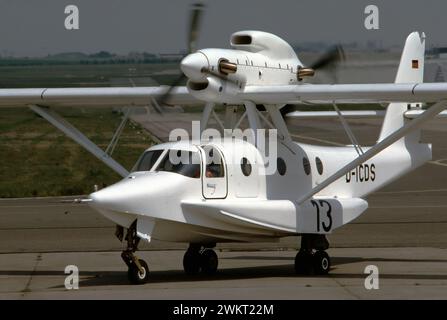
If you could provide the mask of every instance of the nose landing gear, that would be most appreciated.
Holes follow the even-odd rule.
[[[138,258],[135,254],[137,250],[140,239],[136,233],[136,220],[129,228],[125,239],[127,242],[127,249],[122,252],[121,257],[128,267],[128,277],[129,281],[133,284],[143,284],[147,282],[149,275],[149,269],[147,263],[143,260]],[[123,230],[117,230],[117,236],[122,239]]]

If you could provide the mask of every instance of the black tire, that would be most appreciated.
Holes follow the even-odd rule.
[[[214,250],[210,249],[206,249],[201,252],[201,271],[202,273],[207,275],[211,275],[215,274],[218,268],[218,257]]]
[[[128,270],[128,275],[129,281],[133,284],[142,284],[146,283],[149,277],[149,269],[147,263],[143,260],[140,259],[139,262],[141,266],[144,271],[140,272],[139,268],[134,264],[131,265]]]
[[[183,265],[185,273],[189,275],[194,275],[199,273],[201,268],[201,256],[199,252],[200,251],[192,250],[188,249],[185,253],[183,259]]]
[[[301,275],[312,275],[314,270],[313,269],[313,256],[311,252],[306,250],[299,250],[295,258],[295,270],[296,274]]]
[[[315,273],[319,275],[325,275],[329,273],[331,265],[330,257],[329,256],[325,251],[318,251],[314,254],[313,258],[314,266]]]

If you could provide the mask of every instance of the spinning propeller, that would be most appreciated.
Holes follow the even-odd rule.
[[[188,52],[181,63],[182,74],[169,85],[167,90],[164,95],[157,99],[158,104],[161,105],[165,104],[169,99],[173,89],[188,78],[188,79],[199,83],[204,82],[207,74],[220,79],[237,85],[237,80],[230,79],[226,76],[237,72],[237,65],[225,59],[220,60],[217,67],[218,70],[213,70],[209,65],[207,58],[201,53],[196,51],[197,49],[197,43],[202,17],[205,7],[204,3],[197,3],[192,6],[190,17],[188,40]]]
[[[318,70],[322,70],[334,68],[337,64],[346,60],[344,49],[339,45],[335,45],[331,47],[321,56],[308,67],[302,67],[298,69],[297,76],[300,81],[305,77],[309,76],[313,76]],[[285,105],[280,111],[283,117],[288,113],[295,111],[295,105]]]
[[[300,81],[305,77],[309,76],[313,76],[317,70],[322,70],[330,68],[336,66],[336,64],[345,60],[345,54],[343,48],[339,45],[335,45],[330,48],[309,67],[302,67],[298,69],[297,76]]]
[[[205,6],[203,3],[197,3],[192,5],[192,8],[190,14],[190,18],[188,38],[188,45],[187,43],[188,51],[188,55],[196,51],[197,41],[202,17]],[[171,83],[168,87],[167,91],[161,97],[157,99],[157,103],[162,107],[168,100],[174,87],[178,86],[181,83],[187,78],[183,72],[181,72],[181,75]],[[161,113],[161,110],[155,109],[160,113]]]

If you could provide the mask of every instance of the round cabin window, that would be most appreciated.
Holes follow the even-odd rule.
[[[251,172],[252,172],[252,168],[251,164],[248,159],[244,157],[241,161],[241,170],[245,177],[246,176],[250,176]]]
[[[304,157],[303,160],[303,166],[305,174],[308,175],[311,173],[311,168],[310,163],[307,157]]]
[[[316,157],[315,162],[316,160],[316,165],[318,173],[321,175],[323,174],[323,164],[320,158],[318,157]]]
[[[279,175],[284,176],[287,170],[285,161],[281,158],[277,158],[277,170],[279,174]]]

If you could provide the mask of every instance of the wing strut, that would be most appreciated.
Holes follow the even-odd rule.
[[[326,187],[345,175],[345,174],[371,158],[403,137],[409,133],[419,128],[425,122],[436,116],[438,114],[443,110],[447,108],[447,99],[442,101],[438,102],[432,106],[413,120],[385,138],[383,140],[349,163],[314,188],[309,192],[298,199],[298,203],[302,203],[324,189]]]
[[[127,170],[112,158],[109,155],[90,140],[82,133],[72,125],[64,119],[54,112],[47,108],[45,108],[35,105],[30,105],[29,108],[33,111],[41,116],[76,142],[100,160],[121,176],[126,177],[129,173]]]
[[[355,149],[359,156],[360,155],[364,153],[360,145],[354,135],[349,125],[343,116],[335,102],[333,102],[333,106],[338,115],[338,116],[347,135]]]
[[[112,139],[109,144],[105,151],[105,153],[111,156],[115,149],[121,135],[124,129],[132,110],[131,108],[127,108],[125,112],[124,116],[121,122],[112,138]]]

